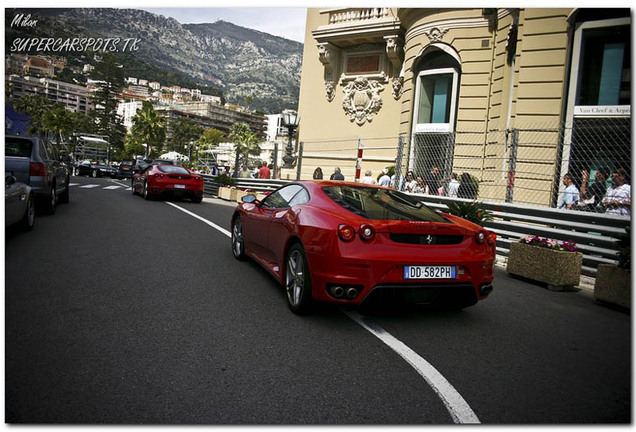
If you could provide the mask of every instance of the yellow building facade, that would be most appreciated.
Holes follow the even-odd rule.
[[[298,140],[302,143],[301,178],[308,179],[319,165],[327,176],[338,166],[349,181],[369,169],[376,177],[385,167],[396,167],[396,186],[407,170],[423,177],[436,165],[446,180],[453,173],[468,173],[480,181],[479,199],[544,205],[554,205],[562,186],[559,180],[565,172],[631,165],[631,24],[630,9],[514,8],[487,8],[436,9],[418,8],[341,8],[333,9],[308,9],[299,104],[300,123]],[[598,135],[607,137],[607,142],[599,142]]]

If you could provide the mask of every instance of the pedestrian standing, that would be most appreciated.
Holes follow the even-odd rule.
[[[477,193],[471,177],[469,173],[463,172],[460,177],[460,184],[458,188],[457,197],[460,198],[472,199],[476,199]]]
[[[317,167],[314,171],[313,175],[313,179],[316,180],[322,180],[323,178],[323,173],[321,167]]]
[[[433,194],[437,194],[438,190],[440,186],[440,180],[439,169],[437,166],[433,166],[430,172],[425,176],[425,181],[429,189],[429,193]]]
[[[334,169],[334,173],[331,175],[330,180],[337,180],[341,181],[345,180],[345,179],[339,167],[337,167]]]
[[[365,172],[365,176],[361,179],[361,183],[374,185],[377,183],[375,178],[372,177],[372,171],[370,170],[366,170]]]
[[[621,168],[622,169],[615,169],[612,174],[612,186],[608,189],[602,202],[605,209],[605,213],[614,215],[629,216],[631,215],[631,187],[629,183],[629,175],[626,170]]]
[[[595,211],[596,207],[602,202],[606,192],[606,183],[609,172],[607,168],[600,168],[595,174],[595,181],[588,189],[589,173],[587,170],[583,170],[581,174],[582,181],[581,182],[579,206],[581,210]]]
[[[269,179],[271,176],[271,172],[267,165],[267,161],[263,161],[262,164],[261,168],[259,170],[258,178],[261,179]]]
[[[447,195],[450,197],[457,197],[458,195],[458,191],[460,184],[458,180],[457,179],[457,174],[455,173],[451,173],[447,191]]]
[[[570,173],[566,173],[563,178],[563,183],[566,187],[558,205],[558,209],[564,208],[570,210],[579,200],[579,191],[573,181],[572,177]]]
[[[388,175],[388,169],[386,168],[382,170],[382,175],[379,179],[378,183],[380,186],[389,187],[391,182],[391,178]]]
[[[417,186],[417,182],[414,175],[413,171],[408,171],[406,175],[406,180],[405,184],[404,189],[407,192],[413,193],[415,189]]]

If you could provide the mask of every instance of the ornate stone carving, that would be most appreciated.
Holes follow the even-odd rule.
[[[329,102],[333,101],[335,97],[335,87],[334,82],[330,81],[325,81],[326,97]]]
[[[398,70],[401,68],[403,56],[403,42],[402,38],[397,35],[390,36],[385,36],[384,38],[386,42],[386,50],[387,56],[391,62],[394,68]]]
[[[349,116],[350,121],[355,121],[359,126],[368,121],[372,121],[374,115],[377,114],[382,106],[382,100],[379,93],[384,90],[383,85],[376,81],[371,81],[364,77],[358,77],[343,88],[344,95],[343,100],[343,108]]]
[[[431,42],[440,42],[445,34],[447,33],[448,29],[442,29],[438,27],[434,27],[429,30],[424,32]]]
[[[399,77],[395,77],[391,79],[392,89],[392,93],[395,100],[398,100],[401,96],[403,92],[403,89],[404,77],[400,76]]]

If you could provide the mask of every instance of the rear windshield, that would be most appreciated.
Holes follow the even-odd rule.
[[[31,156],[32,146],[33,145],[32,141],[27,139],[13,138],[6,138],[5,145],[5,156],[29,157]]]
[[[158,165],[157,168],[161,171],[168,174],[191,174],[188,170],[180,166],[170,165]]]
[[[379,220],[404,220],[438,222],[449,222],[448,220],[418,200],[408,195],[394,190],[374,188],[361,186],[329,186],[322,189],[326,195],[345,209],[368,219]]]

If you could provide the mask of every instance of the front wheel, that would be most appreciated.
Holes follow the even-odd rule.
[[[246,256],[245,255],[244,242],[242,228],[242,224],[241,220],[239,216],[237,216],[232,223],[231,240],[232,250],[234,257],[239,260],[244,260]]]
[[[304,314],[308,312],[311,306],[312,301],[311,286],[311,279],[308,265],[305,253],[303,247],[298,243],[291,246],[287,254],[285,273],[285,288],[288,305],[292,312],[296,314]]]
[[[98,173],[97,170],[93,170],[92,172],[92,176],[93,178],[97,178],[98,177]]]

